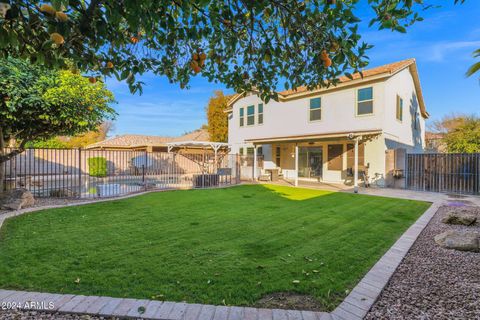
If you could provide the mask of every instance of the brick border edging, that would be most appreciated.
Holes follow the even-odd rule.
[[[394,273],[420,234],[425,228],[438,210],[442,205],[443,201],[435,201],[422,215],[414,224],[410,226],[407,230],[369,271],[335,310],[331,312],[332,319],[353,320],[359,320],[364,318],[378,298]]]
[[[66,294],[58,294],[5,290],[0,290],[0,301],[8,301],[21,307],[17,309],[69,314],[86,314],[94,316],[167,320],[239,320],[243,319],[254,320],[260,319],[281,320],[293,319],[298,320],[331,320],[330,314],[325,312],[275,309],[263,309],[259,308],[194,304],[189,303],[123,298],[115,298],[100,296],[90,296]],[[54,304],[50,309],[49,303]],[[143,306],[142,313],[140,310]]]

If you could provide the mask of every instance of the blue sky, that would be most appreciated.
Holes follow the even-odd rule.
[[[359,16],[363,21],[360,28],[363,40],[375,46],[368,54],[370,58],[370,67],[376,66],[408,58],[416,57],[426,105],[432,120],[453,112],[462,113],[480,113],[480,85],[479,76],[465,77],[466,70],[475,61],[472,57],[472,52],[480,46],[480,0],[467,0],[465,4],[454,6],[452,0],[437,0],[432,3],[442,4],[442,8],[433,8],[423,13],[424,20],[409,28],[406,34],[395,33],[387,30],[381,31],[367,26],[371,12],[366,6],[359,12]],[[206,123],[205,110],[208,100],[215,90],[226,90],[222,85],[210,83],[199,76],[195,77],[189,90],[181,90],[177,84],[169,84],[167,78],[148,74],[141,78],[146,84],[143,95],[132,95],[125,84],[116,82],[113,78],[106,81],[108,88],[113,91],[118,102],[115,108],[119,114],[115,123],[115,129],[112,134],[132,133],[154,135],[179,135],[197,128]]]

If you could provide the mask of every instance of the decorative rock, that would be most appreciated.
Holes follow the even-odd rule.
[[[435,236],[435,242],[439,245],[445,248],[450,249],[454,249],[462,251],[471,251],[476,252],[480,251],[480,232],[470,232],[450,231],[446,231],[442,233]]]
[[[34,202],[34,198],[31,192],[23,188],[15,189],[4,192],[0,194],[0,208],[10,210],[19,210],[28,207],[33,206]]]
[[[464,225],[469,226],[474,224],[477,220],[477,219],[476,215],[470,214],[461,213],[453,212],[449,212],[442,220],[442,222],[447,224]]]

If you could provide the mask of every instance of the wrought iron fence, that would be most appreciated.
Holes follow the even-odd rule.
[[[437,192],[449,192],[463,194],[480,194],[480,154],[408,154],[406,160],[406,186],[408,189]]]
[[[4,177],[1,185],[4,189],[25,188],[29,190],[37,197],[57,197],[80,198],[110,197],[157,189],[179,189],[220,187],[228,185],[238,184],[242,180],[251,179],[253,170],[250,165],[253,161],[236,155],[228,154],[192,153],[174,153],[121,150],[52,149],[28,149],[0,166]]]

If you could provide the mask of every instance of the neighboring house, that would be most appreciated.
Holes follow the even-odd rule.
[[[426,152],[437,153],[443,153],[447,152],[447,148],[445,143],[443,141],[444,135],[443,133],[427,132],[426,131],[425,136],[426,145],[425,150]]]
[[[176,137],[152,136],[128,134],[116,136],[97,143],[92,144],[86,147],[86,149],[95,150],[128,150],[158,152],[167,152],[168,148],[167,144],[173,142],[208,142],[209,138],[209,135],[206,129],[201,129]],[[196,147],[191,144],[184,148],[189,152],[195,151],[198,149],[202,149],[202,147]]]
[[[296,180],[303,179],[336,183],[354,183],[355,165],[355,154],[357,153],[358,164],[357,175],[361,178],[364,171],[371,181],[381,186],[385,184],[386,175],[392,170],[386,163],[386,154],[393,149],[403,148],[410,152],[422,152],[425,146],[425,120],[428,116],[422,94],[416,63],[414,59],[409,59],[363,71],[363,77],[359,74],[354,74],[352,79],[341,77],[340,83],[335,86],[309,91],[303,87],[279,93],[279,101],[263,102],[255,93],[237,94],[229,102],[229,143],[231,147],[231,153],[248,154],[262,154],[264,158],[264,169],[280,168],[284,178]],[[261,170],[255,170],[257,177]]]

